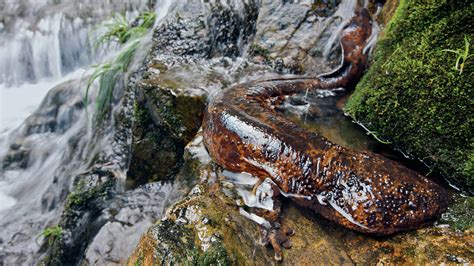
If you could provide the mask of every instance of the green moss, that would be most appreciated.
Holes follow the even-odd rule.
[[[474,227],[474,219],[473,221],[474,213],[474,197],[469,197],[465,198],[460,198],[451,206],[447,212],[442,215],[440,222],[449,224],[453,228],[457,230],[463,231],[471,229]]]
[[[188,266],[195,265],[231,265],[231,262],[224,247],[221,245],[217,245],[204,252],[200,253],[196,250],[191,251],[188,256],[190,259],[183,264]]]
[[[249,51],[250,55],[255,56],[263,56],[267,61],[270,53],[270,51],[266,48],[264,47],[254,43],[249,47]]]
[[[390,140],[394,145],[432,165],[438,167],[444,175],[466,185],[474,190],[474,138],[472,132],[474,124],[472,99],[474,95],[472,90],[473,72],[472,57],[467,61],[462,74],[452,68],[456,60],[456,55],[442,50],[447,49],[455,50],[464,48],[464,35],[474,40],[471,23],[474,10],[474,2],[465,0],[453,1],[425,1],[403,0],[399,5],[376,49],[370,69],[358,85],[346,107],[346,112],[355,119],[363,123],[372,131],[376,132],[380,138]]]
[[[91,202],[99,198],[106,197],[109,191],[115,184],[112,178],[108,178],[104,183],[95,184],[97,183],[87,184],[87,179],[80,179],[75,186],[73,191],[67,196],[66,203],[66,208],[65,213],[72,209],[87,209]]]
[[[151,118],[148,114],[145,108],[138,103],[138,101],[135,101],[134,104],[134,121],[139,124],[142,125],[147,125],[151,123],[152,123]]]

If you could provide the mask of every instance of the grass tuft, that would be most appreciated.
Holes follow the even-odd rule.
[[[121,44],[125,43],[131,39],[135,39],[140,37],[153,25],[156,18],[156,14],[152,12],[142,12],[136,17],[132,23],[128,22],[124,14],[114,13],[111,20],[105,23],[100,26],[96,30],[101,30],[104,32],[94,41],[94,48],[97,49],[102,46],[110,43],[115,42]]]
[[[116,42],[124,45],[118,54],[113,60],[99,64],[93,66],[93,72],[87,83],[84,101],[86,108],[86,113],[89,102],[89,93],[94,82],[98,80],[98,95],[96,101],[96,105],[94,117],[94,125],[99,126],[105,119],[109,113],[113,94],[113,90],[122,74],[126,72],[130,64],[137,49],[140,45],[142,38],[150,27],[153,26],[156,17],[155,13],[149,12],[142,12],[132,23],[128,23],[124,15],[114,14],[111,21],[102,25],[105,29],[103,34],[96,39],[95,44],[95,49],[99,47],[112,42]]]
[[[55,242],[61,235],[63,231],[62,227],[58,226],[60,225],[55,225],[57,226],[47,228],[41,232],[39,236],[38,237],[42,236],[46,239],[48,240],[48,245],[51,246],[55,243]]]

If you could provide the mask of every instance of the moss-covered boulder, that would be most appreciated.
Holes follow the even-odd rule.
[[[360,82],[345,109],[350,116],[363,124],[380,138],[391,142],[402,150],[422,160],[431,166],[436,167],[447,177],[465,185],[470,191],[474,190],[474,136],[472,132],[474,126],[473,109],[473,74],[474,64],[471,58],[464,62],[463,71],[455,68],[457,55],[444,49],[465,50],[465,41],[472,44],[474,40],[472,22],[474,11],[474,3],[468,0],[444,1],[424,1],[404,0],[400,3],[377,45],[370,69]],[[388,1],[385,14],[393,12],[396,1]]]
[[[177,173],[181,165],[185,146],[192,138],[200,127],[203,112],[205,105],[205,96],[193,94],[183,90],[178,82],[165,82],[156,76],[149,73],[157,70],[151,65],[149,72],[145,74],[145,78],[137,88],[137,97],[134,107],[134,114],[132,156],[127,176],[128,186],[134,186],[154,181],[167,180]]]
[[[49,241],[41,248],[49,250],[41,262],[46,265],[61,265],[69,263],[73,264],[81,260],[83,252],[89,241],[106,221],[97,219],[103,209],[106,202],[110,199],[114,192],[117,177],[114,171],[98,167],[76,177],[73,190],[67,197],[65,206],[58,227],[60,231],[55,237],[54,241]]]

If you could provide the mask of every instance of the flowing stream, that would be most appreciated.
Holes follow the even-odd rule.
[[[65,199],[72,186],[73,177],[86,171],[95,163],[96,157],[114,157],[119,169],[125,164],[116,147],[112,146],[115,129],[114,116],[105,125],[100,134],[95,134],[86,114],[83,99],[88,76],[86,70],[90,64],[100,62],[112,56],[117,50],[116,46],[94,52],[89,38],[96,26],[107,19],[115,12],[125,13],[127,18],[134,18],[139,11],[148,9],[148,1],[118,1],[114,3],[107,1],[32,1],[7,1],[1,3],[0,20],[0,94],[1,98],[0,155],[1,168],[0,183],[0,256],[0,264],[31,264],[38,261],[42,254],[40,250],[41,242],[39,235],[44,229],[57,223],[62,212]],[[123,86],[117,86],[114,93],[113,112],[117,112],[124,94]],[[140,62],[139,58],[129,69],[136,69]],[[92,104],[86,108],[93,112]],[[137,56],[143,58],[144,52]]]

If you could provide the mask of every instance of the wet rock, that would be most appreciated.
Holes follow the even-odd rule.
[[[253,31],[257,13],[257,4],[253,1],[243,4],[243,9],[235,5],[224,5],[219,2],[203,3],[195,1],[188,3],[176,3],[177,14],[169,19],[155,30],[153,40],[153,46],[148,56],[146,68],[143,78],[136,89],[137,93],[133,130],[132,156],[128,173],[128,185],[132,187],[152,181],[165,180],[169,179],[175,175],[181,165],[185,145],[190,141],[199,128],[208,92],[204,89],[212,85],[222,87],[221,82],[216,82],[198,72],[200,67],[210,64],[204,60],[212,56],[229,56],[234,57],[240,54],[242,48]],[[196,77],[187,72],[183,78],[183,68],[188,70],[193,67],[195,68]],[[205,66],[203,71],[211,72]]]
[[[135,79],[131,78],[126,90],[121,86],[116,86],[117,91],[115,96],[121,100],[113,99],[120,103],[119,107],[112,114],[115,118],[112,123],[104,124],[93,132],[93,144],[97,145],[103,134],[111,133],[107,142],[108,146],[97,152],[91,159],[83,172],[74,176],[72,189],[65,189],[62,183],[60,192],[66,200],[57,226],[61,229],[60,234],[51,242],[47,242],[43,239],[41,243],[42,263],[49,265],[80,264],[84,259],[84,252],[96,235],[108,221],[107,217],[103,215],[105,209],[109,206],[110,202],[121,190],[121,183],[125,178],[123,171],[128,162],[129,146],[131,139],[131,129],[133,93],[131,89],[135,84]],[[49,189],[42,198],[42,204],[45,209],[57,208],[58,203],[50,195]],[[80,142],[74,138],[70,138],[68,144],[80,149]],[[68,182],[62,176],[54,176],[54,183]],[[111,124],[115,130],[109,132]],[[136,72],[133,77],[139,76],[140,72]]]
[[[143,184],[153,181],[165,180],[169,179],[176,174],[181,165],[185,146],[191,139],[200,127],[203,112],[205,105],[205,95],[193,95],[185,92],[179,88],[170,86],[165,83],[150,79],[151,80],[144,80],[137,89],[137,99],[135,105],[135,121],[133,127],[133,132],[132,155],[128,173],[128,185],[133,186],[139,184]]]
[[[339,48],[337,40],[338,36],[330,33],[351,15],[343,12],[344,7],[338,6],[338,1],[318,1],[314,3],[310,1],[287,2],[269,1],[263,1],[258,17],[255,36],[249,52],[254,56],[254,60],[259,61],[260,55],[267,64],[273,65],[277,71],[282,72],[313,74],[327,72],[339,64],[340,52],[336,52]],[[338,8],[342,9],[336,16],[332,16]]]
[[[7,170],[11,168],[13,169],[18,168],[19,168],[23,169],[27,167],[30,153],[30,150],[22,145],[22,144],[15,143],[10,146],[10,149],[3,160],[2,165],[2,169]]]
[[[94,170],[76,178],[74,190],[68,195],[64,211],[63,211],[59,225],[62,230],[61,234],[52,246],[48,247],[48,243],[43,244],[45,248],[50,248],[48,253],[43,260],[43,263],[57,265],[79,261],[82,255],[83,250],[86,248],[90,238],[96,234],[105,222],[101,219],[97,219],[105,204],[113,195],[116,179],[116,174],[112,171],[98,168]]]
[[[43,100],[37,111],[27,118],[25,123],[26,129],[25,136],[36,134],[49,133],[53,132],[56,133],[65,133],[73,124],[73,122],[77,121],[78,115],[77,109],[78,110],[84,109],[83,98],[75,90],[77,90],[77,80],[72,80],[63,83],[50,90]]]
[[[156,50],[161,53],[202,58],[207,58],[217,56],[225,56],[234,57],[242,54],[242,50],[255,30],[255,23],[258,13],[258,1],[232,2],[225,4],[218,2],[211,2],[189,1],[185,3],[176,3],[179,10],[175,17],[169,20],[162,26],[157,28],[154,34]]]
[[[188,191],[186,181],[181,179],[186,179],[182,174],[175,182],[159,183],[154,183],[141,187],[118,196],[108,203],[109,206],[102,212],[101,217],[107,221],[101,228],[89,245],[84,254],[84,262],[90,265],[102,264],[124,264],[138,242],[141,236],[154,222],[161,217],[165,210],[175,199],[183,196]]]

